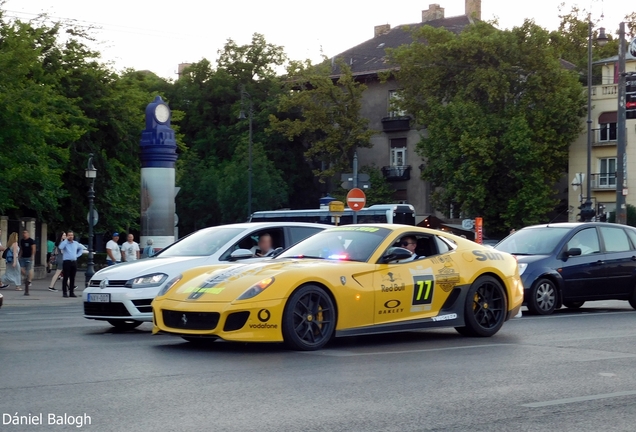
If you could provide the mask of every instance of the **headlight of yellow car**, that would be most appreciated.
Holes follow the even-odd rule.
[[[182,279],[182,275],[180,273],[179,275],[167,282],[159,292],[157,296],[159,297],[164,295],[174,286]]]
[[[259,294],[273,283],[275,279],[271,277],[262,280],[251,287],[238,297],[238,300],[243,300],[252,298]]]

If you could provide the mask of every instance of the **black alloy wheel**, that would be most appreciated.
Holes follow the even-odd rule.
[[[335,308],[331,298],[323,288],[313,285],[305,285],[293,293],[286,304],[283,319],[282,331],[285,342],[291,349],[307,351],[320,349],[332,338],[336,324],[336,317]]]
[[[490,276],[481,276],[475,280],[469,289],[466,299],[464,310],[465,327],[455,327],[456,331],[462,335],[478,337],[489,337],[497,333],[505,321],[507,310],[507,302],[504,289],[498,280]]]

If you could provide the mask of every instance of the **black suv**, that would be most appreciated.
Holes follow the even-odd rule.
[[[517,255],[519,270],[525,290],[524,302],[531,313],[546,315],[563,306],[570,308],[580,308],[585,301],[602,300],[626,300],[636,310],[636,229],[628,226],[606,223],[559,223],[527,227],[515,232],[496,245],[495,249]]]

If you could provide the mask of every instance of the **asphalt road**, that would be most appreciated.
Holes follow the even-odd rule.
[[[484,339],[466,338],[449,329],[337,340],[321,352],[306,353],[292,352],[274,344],[252,345],[217,342],[200,348],[170,336],[152,336],[150,323],[130,332],[117,333],[105,324],[81,318],[81,299],[63,299],[67,302],[7,304],[0,310],[0,411],[4,422],[14,415],[42,417],[43,425],[0,424],[1,431],[93,430],[98,431],[357,431],[636,431],[636,314],[625,301],[588,303],[579,311],[562,310],[550,317],[525,316],[507,323],[495,337]],[[48,426],[49,415],[64,416],[91,424]]]

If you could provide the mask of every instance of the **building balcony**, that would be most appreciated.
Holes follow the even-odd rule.
[[[381,120],[384,132],[393,132],[409,130],[410,128],[410,122],[411,118],[408,116],[392,116],[388,117],[385,117]]]
[[[387,181],[405,181],[410,179],[411,166],[384,166],[381,170],[384,176]]]
[[[592,93],[592,98],[596,100],[605,99],[617,99],[618,95],[618,84],[604,84],[602,85],[595,85],[591,87]]]
[[[591,174],[590,178],[591,188],[598,191],[607,190],[616,191],[616,173],[597,173],[595,174]]]

